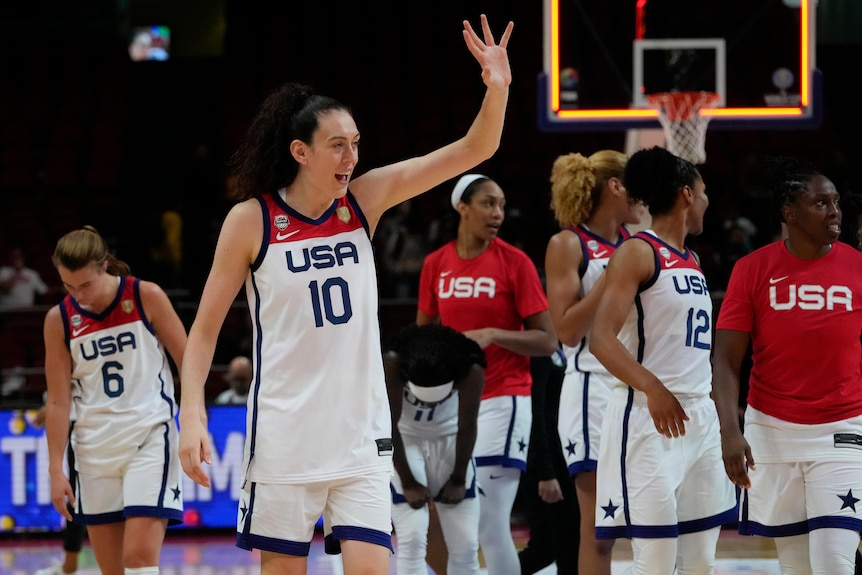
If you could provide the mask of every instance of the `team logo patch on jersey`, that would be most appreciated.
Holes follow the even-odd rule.
[[[279,214],[274,217],[273,222],[276,228],[282,231],[286,229],[290,222],[286,214]]]
[[[347,223],[350,221],[351,217],[350,212],[348,208],[344,206],[337,208],[336,212],[338,217],[342,222]]]
[[[390,438],[386,438],[382,439],[375,439],[378,449],[378,455],[381,456],[392,455],[393,451],[394,451],[392,439]]]
[[[81,316],[82,315],[76,314],[72,316],[71,315],[70,322],[73,327],[77,327],[81,325],[82,321],[83,321]]]
[[[121,303],[121,309],[126,313],[131,313],[134,309],[134,302],[131,300],[123,300]]]
[[[587,243],[588,250],[592,252],[594,252],[598,250],[599,245],[597,241],[595,240],[589,240]]]
[[[834,441],[834,445],[836,448],[845,447],[843,448],[850,447],[851,448],[862,449],[862,436],[852,433],[837,433],[833,435]]]

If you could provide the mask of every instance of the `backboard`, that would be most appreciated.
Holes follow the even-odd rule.
[[[659,127],[657,110],[647,104],[648,94],[672,91],[705,91],[718,93],[719,102],[699,113],[710,118],[710,129],[816,128],[821,122],[821,78],[816,66],[816,0],[544,0],[544,65],[538,81],[538,120],[540,128],[547,131],[596,131]]]

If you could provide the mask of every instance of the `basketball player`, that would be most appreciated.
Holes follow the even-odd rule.
[[[639,150],[628,159],[622,180],[630,197],[647,205],[652,217],[652,227],[623,242],[611,258],[605,273],[605,288],[593,321],[590,350],[614,378],[603,425],[597,471],[596,538],[631,538],[635,573],[712,574],[721,525],[736,519],[735,490],[724,474],[716,409],[711,397],[711,370],[710,361],[712,301],[696,255],[684,244],[688,234],[701,234],[708,201],[705,183],[695,165],[659,147]]]
[[[621,180],[628,156],[615,150],[601,150],[587,157],[575,152],[559,156],[554,162],[551,175],[552,191],[551,207],[562,229],[550,238],[546,249],[545,266],[549,309],[556,332],[563,344],[567,367],[561,391],[558,430],[569,473],[573,479],[581,509],[578,566],[585,573],[610,574],[613,540],[597,540],[595,535],[596,473],[601,424],[610,392],[610,375],[589,350],[588,331],[601,294],[601,289],[593,289],[602,276],[612,254],[630,234],[625,225],[639,223],[644,210],[643,204],[631,201]]]
[[[498,575],[519,575],[519,560],[511,532],[510,517],[522,472],[526,467],[532,417],[530,401],[531,384],[530,355],[551,355],[556,349],[557,341],[547,309],[547,300],[535,266],[524,252],[498,238],[497,233],[504,219],[505,195],[496,182],[481,174],[468,174],[458,179],[451,195],[451,203],[460,216],[457,238],[426,256],[420,276],[417,325],[441,322],[475,340],[485,352],[488,364],[478,422],[478,434],[474,450],[480,491],[480,546],[489,572]]]
[[[404,328],[392,337],[384,361],[393,424],[394,470],[392,477],[392,516],[397,538],[397,574],[402,575],[428,575],[425,562],[431,501],[436,507],[448,550],[447,574],[478,574],[480,568],[478,554],[479,505],[472,453],[476,437],[476,424],[484,381],[485,356],[476,342],[446,326],[432,324]]]
[[[103,575],[158,575],[160,550],[168,524],[181,523],[183,509],[173,379],[166,349],[179,369],[186,341],[186,331],[166,294],[158,285],[129,276],[129,266],[113,257],[104,239],[90,226],[65,234],[57,243],[52,259],[68,295],[47,313],[44,324],[47,387],[46,422],[52,504],[68,520],[86,524],[94,554]],[[77,479],[74,491],[62,468],[70,426],[70,403],[74,401],[76,421],[70,435]]]
[[[484,40],[464,21],[463,39],[479,65],[486,90],[481,109],[464,137],[428,154],[370,170],[351,181],[357,165],[360,135],[348,107],[297,84],[286,84],[267,98],[252,123],[245,145],[236,156],[236,205],[229,211],[220,233],[210,274],[190,333],[188,353],[182,374],[181,455],[184,471],[200,485],[211,485],[203,464],[212,462],[203,391],[223,320],[244,282],[254,331],[254,379],[249,400],[243,486],[239,504],[237,546],[260,551],[263,574],[304,574],[316,522],[323,515],[327,551],[342,554],[344,572],[387,575],[392,548],[390,478],[393,446],[378,323],[377,282],[371,239],[382,214],[390,207],[426,191],[491,157],[499,146],[512,76],[506,48],[513,26],[510,22],[497,45],[485,15],[481,17]]]
[[[776,211],[786,227],[787,238],[765,246],[739,260],[732,271],[716,326],[715,393],[722,424],[721,433],[726,473],[742,489],[739,529],[740,533],[774,537],[782,573],[852,574],[862,529],[862,450],[862,344],[862,253],[839,241],[842,216],[835,184],[811,166],[792,158],[770,158],[764,166]],[[741,362],[750,344],[753,353],[743,435],[738,424],[737,408]]]

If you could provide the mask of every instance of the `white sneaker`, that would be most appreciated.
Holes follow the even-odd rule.
[[[76,571],[70,574],[65,573],[62,568],[62,564],[58,563],[52,566],[40,569],[35,571],[33,575],[74,575],[78,572]]]

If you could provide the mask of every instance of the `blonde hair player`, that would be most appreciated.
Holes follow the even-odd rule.
[[[643,204],[630,200],[622,180],[628,156],[615,150],[601,150],[589,156],[573,153],[560,156],[554,162],[551,175],[553,212],[562,229],[549,239],[545,255],[546,288],[551,318],[567,359],[566,375],[561,389],[558,429],[569,472],[573,479],[581,512],[578,564],[580,571],[610,575],[613,540],[597,540],[595,534],[596,475],[601,425],[611,388],[610,374],[589,350],[589,329],[602,292],[604,270],[614,252],[631,234],[627,226],[640,223],[644,210]]]

